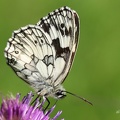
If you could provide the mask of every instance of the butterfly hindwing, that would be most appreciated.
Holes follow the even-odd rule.
[[[20,77],[24,80],[31,85],[36,87],[37,86],[42,83],[43,84],[46,79],[50,76],[53,70],[53,65],[54,63],[52,50],[50,45],[46,38],[41,31],[38,26],[30,25],[26,27],[24,27],[13,33],[13,37],[9,39],[7,46],[5,50],[5,56],[7,57],[8,63],[13,69],[19,77]]]

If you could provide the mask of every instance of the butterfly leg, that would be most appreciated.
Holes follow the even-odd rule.
[[[39,95],[32,101],[31,105],[32,105],[37,101],[38,97],[40,102],[41,101],[41,97]]]
[[[50,102],[48,98],[46,96],[46,100],[48,103],[44,110],[45,112],[47,110],[50,104]]]

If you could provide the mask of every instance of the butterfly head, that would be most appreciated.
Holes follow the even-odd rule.
[[[59,86],[55,88],[55,93],[54,91],[53,97],[56,99],[61,99],[65,97],[66,97],[66,93],[64,88],[61,86]]]
[[[54,97],[58,99],[62,99],[62,98],[66,97],[66,92],[61,91],[63,90],[59,90],[55,92],[57,93],[54,94]]]

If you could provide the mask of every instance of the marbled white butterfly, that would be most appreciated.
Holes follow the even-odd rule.
[[[18,30],[13,32],[12,36],[7,43],[7,47],[5,49],[5,56],[7,60],[7,62],[15,72],[15,73],[32,87],[34,88],[38,95],[48,97],[50,96],[58,99],[63,97],[66,96],[66,92],[64,88],[63,88],[61,84],[63,83],[70,70],[71,66],[73,62],[74,56],[77,48],[79,36],[79,18],[77,13],[73,10],[72,10],[68,7],[62,7],[59,9],[57,9],[41,19],[36,25],[30,25],[23,27]]]

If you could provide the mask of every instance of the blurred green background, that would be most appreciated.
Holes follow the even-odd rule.
[[[0,0],[0,88],[1,100],[3,95],[6,95],[10,92],[16,95],[17,92],[21,93],[23,97],[28,92],[32,90],[28,85],[15,75],[15,74],[11,69],[6,63],[3,52],[7,42],[13,31],[18,29],[23,26],[30,24],[36,24],[40,18],[45,16],[48,13],[62,6],[68,6],[75,10],[79,14],[81,21],[80,34],[80,40],[79,45],[74,63],[71,71],[66,79],[64,83],[64,87],[69,91],[86,98],[90,100],[94,105],[94,107],[68,94],[65,99],[58,101],[57,106],[52,114],[53,115],[59,110],[63,111],[62,115],[58,118],[65,118],[65,120],[116,120],[120,120],[120,0],[18,0]],[[56,101],[53,99],[49,99],[54,103]]]

